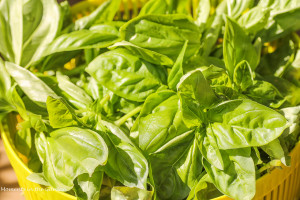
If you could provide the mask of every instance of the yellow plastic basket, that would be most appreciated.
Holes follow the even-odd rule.
[[[300,144],[299,142],[290,154],[292,159],[291,162],[291,167],[287,167],[283,166],[283,169],[275,169],[269,174],[267,174],[256,181],[256,193],[254,200],[300,200]],[[13,117],[9,117],[6,124],[0,124],[0,130],[6,152],[18,179],[19,184],[25,196],[26,200],[76,200],[76,197],[66,193],[57,191],[50,187],[45,187],[27,180],[26,177],[32,173],[27,166],[26,166],[18,155],[11,138],[14,138],[16,123],[16,119]],[[140,7],[142,7],[147,0],[122,0],[122,4],[120,10],[118,18],[127,19],[136,16]],[[84,15],[85,13],[90,11],[106,0],[87,0],[89,1],[84,1],[77,4],[72,7],[72,13],[75,15]],[[222,196],[212,200],[230,200],[230,198],[226,196]],[[190,0],[190,6],[193,7],[198,0]]]
[[[283,166],[283,169],[275,169],[269,174],[264,175],[264,176],[257,180],[256,187],[256,193],[254,200],[300,200],[300,144],[299,142],[290,154],[292,159],[291,162],[291,167],[287,167]],[[5,149],[11,164],[15,171],[18,179],[19,184],[24,193],[26,200],[77,200],[74,196],[67,194],[63,192],[56,191],[50,187],[45,187],[27,180],[26,177],[32,173],[19,157],[17,152],[12,141],[13,136],[16,130],[16,118],[10,117],[4,125],[0,125],[1,137],[2,137]],[[222,196],[214,199],[215,200],[230,200],[232,199],[226,196]]]

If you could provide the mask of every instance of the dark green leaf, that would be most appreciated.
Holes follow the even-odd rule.
[[[274,75],[280,77],[284,74],[289,67],[291,67],[292,62],[294,59],[295,49],[294,44],[290,38],[286,38],[281,41],[282,45],[279,42],[278,46],[274,52],[270,53],[267,54],[261,57],[261,61],[259,66],[258,66],[257,70],[260,74],[265,76],[268,75]],[[271,48],[273,47],[269,47],[267,48]]]
[[[275,86],[284,97],[290,104],[290,106],[295,106],[299,104],[300,102],[300,87],[292,83],[285,79],[272,76],[268,76],[270,77],[266,77],[266,80]]]

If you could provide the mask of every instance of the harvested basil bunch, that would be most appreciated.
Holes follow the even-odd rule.
[[[63,191],[85,200],[119,199],[159,200],[210,199],[224,194],[238,200],[249,200],[254,197],[256,180],[265,173],[282,164],[289,166],[290,160],[289,153],[299,140],[300,92],[300,39],[296,32],[300,27],[300,0],[277,0],[269,1],[239,0],[229,1],[201,0],[193,4],[193,14],[188,10],[190,1],[152,0],[143,5],[138,15],[129,20],[119,19],[115,16],[122,0],[107,0],[88,15],[74,21],[67,1],[59,4],[54,0],[0,0],[0,118],[5,124],[9,112],[19,113],[23,121],[18,124],[18,131],[13,139],[17,150],[27,158],[29,168],[34,172],[27,178],[31,181]]]

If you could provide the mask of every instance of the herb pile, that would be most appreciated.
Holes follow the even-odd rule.
[[[14,142],[17,150],[27,158],[26,164],[34,172],[27,178],[34,182],[70,193],[83,200],[109,199],[172,200],[193,199],[204,200],[224,194],[238,200],[246,200],[254,198],[256,179],[275,167],[290,164],[289,153],[299,140],[300,92],[300,39],[295,31],[300,29],[300,0],[267,0],[263,1],[247,0],[201,0],[195,5],[191,16],[187,5],[189,1],[161,0],[151,0],[144,5],[138,15],[129,20],[115,21],[121,0],[107,0],[86,17],[73,21],[67,1],[59,4],[54,0],[0,0],[0,118],[5,124],[8,113],[17,112],[23,120],[18,124]]]

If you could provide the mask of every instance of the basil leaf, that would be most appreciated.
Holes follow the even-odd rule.
[[[11,87],[7,94],[8,100],[8,101],[10,104],[11,109],[18,112],[22,118],[24,120],[28,120],[28,111],[26,107],[24,102],[18,93],[16,87],[14,86],[12,87]]]
[[[213,48],[216,43],[220,33],[223,25],[224,25],[223,14],[226,14],[227,10],[226,12],[227,8],[226,1],[222,1],[217,7],[216,9],[216,13],[208,20],[206,27],[210,27],[205,30],[202,38],[201,41],[200,55],[205,56],[209,56],[209,55],[213,49]]]
[[[201,108],[207,108],[214,104],[214,103],[217,99],[214,93],[209,85],[207,81],[204,77],[201,71],[202,70],[197,69],[197,70],[192,71],[184,75],[180,81],[178,85],[178,91],[181,96],[189,96],[193,98],[199,103]]]
[[[200,40],[201,34],[198,28],[190,19],[183,15],[144,15],[131,20],[121,27],[120,31],[123,39],[143,48],[145,48],[165,55],[175,60],[181,50],[183,45],[184,45],[185,41],[189,41],[188,46],[186,52],[186,57],[190,57],[196,53],[200,46]]]
[[[264,42],[272,41],[281,37],[283,37],[292,32],[300,29],[300,25],[299,20],[297,20],[300,16],[300,4],[295,2],[291,4],[289,5],[291,6],[284,6],[280,8],[280,6],[276,5],[275,4],[275,8],[277,7],[277,9],[272,10],[270,15],[272,18],[269,22],[264,31],[263,31],[259,34],[262,39],[263,43]],[[292,1],[287,1],[290,2]]]
[[[198,183],[192,189],[187,199],[188,200],[195,200],[210,199],[219,197],[222,193],[218,191],[210,179],[210,178],[206,172],[204,170],[203,174],[204,174]]]
[[[98,8],[89,15],[81,18],[75,21],[74,30],[76,30],[89,29],[91,26],[100,22],[107,21],[112,21],[116,13],[120,7],[121,0],[110,0],[103,2]]]
[[[197,7],[195,12],[196,14],[195,19],[195,23],[200,27],[204,25],[207,21],[209,17],[211,7],[210,2],[209,0],[200,0]]]
[[[224,160],[225,167],[223,171],[213,166],[204,159],[203,162],[204,167],[215,186],[223,193],[234,199],[246,200],[250,200],[254,197],[256,188],[255,185],[255,168],[254,163],[250,155],[252,150],[249,148],[244,148],[242,149],[226,150],[221,152]]]
[[[42,163],[44,164],[46,156],[46,147],[47,149],[46,143],[47,145],[47,140],[45,134],[42,132],[40,133],[35,134],[35,147],[37,151],[38,156],[41,162]],[[44,174],[41,175],[44,177]]]
[[[0,59],[0,69],[2,73],[0,75],[0,93],[1,97],[4,96],[2,97],[6,96],[4,94],[10,89],[11,85],[11,81],[10,76],[8,72],[5,67],[5,64],[1,58]]]
[[[31,124],[31,126],[35,131],[40,132],[48,131],[49,130],[47,126],[47,123],[43,120],[41,115],[37,115],[32,113],[30,113],[29,118],[29,120]]]
[[[258,102],[267,106],[273,107],[276,108],[280,107],[285,101],[285,99],[284,101],[281,94],[278,90],[274,85],[268,82],[264,81],[254,81],[252,86],[248,87],[245,93],[246,95],[257,102]]]
[[[14,144],[17,150],[24,155],[24,156],[29,157],[33,142],[33,138],[32,140],[33,135],[30,129],[31,127],[31,125],[29,121],[24,121],[18,124],[18,126],[19,130],[16,133],[14,139]]]
[[[271,109],[260,104],[247,99],[243,99],[239,100],[226,101],[221,103],[208,111],[208,118],[210,122],[210,127],[206,129],[215,136],[218,145],[220,149],[232,149],[245,147],[260,146],[267,144],[279,137],[288,126],[287,120],[279,113]]]
[[[256,34],[257,32],[261,30],[267,25],[268,19],[270,15],[270,9],[268,9],[257,6],[251,9],[239,18],[238,21],[239,25],[245,28],[248,33]]]
[[[32,73],[24,68],[21,67],[13,63],[7,62],[5,64],[7,70],[27,96],[33,101],[39,104],[44,106],[46,102],[48,96],[52,96],[55,97],[57,96],[52,89],[48,86],[41,80]]]
[[[291,135],[295,135],[295,136],[299,134],[300,126],[299,120],[300,118],[300,106],[295,106],[297,107],[288,107],[281,109],[281,110],[283,114],[287,120],[291,125],[289,128],[289,134]]]
[[[83,108],[85,108],[90,105],[91,105],[93,101],[92,100],[90,96],[81,88],[71,82],[68,76],[62,75],[58,73],[56,76],[57,78],[59,88],[67,93],[74,101],[79,102],[76,104],[81,105],[82,105]]]
[[[14,60],[14,53],[12,48],[12,44],[10,31],[10,27],[9,22],[6,21],[7,17],[7,15],[10,13],[6,9],[8,1],[1,1],[0,4],[0,31],[0,37],[1,43],[0,48],[0,52],[4,59],[13,62]]]
[[[261,58],[261,62],[258,68],[257,69],[260,74],[265,76],[268,75],[274,75],[278,77],[282,77],[282,75],[284,75],[286,71],[286,69],[290,68],[294,58],[295,50],[294,44],[290,38],[283,38],[284,44],[277,48],[274,52],[266,54]]]
[[[41,185],[48,186],[50,187],[50,185],[45,178],[43,174],[44,173],[31,173],[30,175],[25,178],[30,181]]]
[[[189,131],[176,137],[167,143],[166,143],[159,149],[155,152],[150,154],[150,162],[151,164],[154,182],[157,187],[156,188],[158,197],[161,199],[172,200],[170,199],[179,200],[184,198],[188,195],[190,188],[200,180],[202,171],[201,154],[197,146],[196,140],[194,140],[194,131]]]
[[[153,14],[166,14],[168,11],[168,5],[166,0],[150,0],[144,5],[139,13],[139,16]]]
[[[151,200],[153,195],[153,192],[134,187],[122,187],[118,186],[120,187],[113,187],[111,193],[111,200],[147,200]]]
[[[43,163],[43,172],[46,179],[54,189],[65,189],[66,191],[72,189],[74,186],[73,180],[81,174],[88,173],[90,177],[95,171],[96,167],[105,165],[108,158],[108,148],[100,135],[90,130],[73,127],[59,129],[50,133],[50,137],[47,137],[42,140],[36,140],[36,145],[43,148],[37,148],[37,151]]]
[[[229,73],[230,77],[234,76],[233,75],[234,70],[237,64],[244,60],[246,60],[249,64],[252,70],[255,70],[257,66],[259,61],[259,57],[258,53],[255,48],[252,44],[250,39],[246,34],[242,28],[234,21],[228,17],[227,17],[225,29],[224,40],[224,44],[223,49],[225,66]]]
[[[49,114],[49,118],[50,124],[53,128],[61,128],[71,126],[75,126],[80,124],[80,121],[76,115],[74,110],[61,98],[57,98],[57,99],[50,96],[47,99],[47,110]]]
[[[1,2],[0,7],[1,12],[2,16],[2,23],[1,23],[4,28],[3,38],[1,39],[9,39],[11,43],[8,43],[6,48],[11,51],[11,55],[7,56],[13,60],[8,60],[15,63],[19,65],[21,64],[21,57],[22,51],[23,37],[22,33],[23,25],[22,15],[23,11],[23,2],[20,0],[5,0]],[[19,13],[19,17],[9,17],[17,14],[15,13]],[[4,55],[6,54],[5,52]]]
[[[197,138],[198,142],[199,150],[200,150],[202,155],[210,164],[219,169],[222,170],[224,169],[224,163],[220,151],[213,135],[209,132],[206,133],[205,129],[201,131],[200,130]],[[208,137],[207,134],[210,134]]]
[[[11,80],[9,74],[6,69],[4,63],[0,57],[0,71],[2,72],[0,75],[0,114],[0,123],[2,119],[3,118],[10,112],[14,110],[13,106],[12,106],[8,96],[13,96],[8,94],[10,90],[11,84]],[[11,100],[14,100],[14,98],[11,98]],[[14,90],[16,89],[11,89],[11,91]]]
[[[58,37],[52,42],[49,44],[45,52],[44,51],[44,56],[47,56],[56,53],[61,52],[74,51],[83,49],[98,48],[104,48],[109,46],[116,42],[119,39],[118,34],[107,32],[96,30],[78,30],[80,31],[75,31],[70,33],[64,34]]]
[[[227,1],[228,16],[234,19],[236,19],[247,9],[251,8],[253,6],[254,2],[254,0],[234,0],[230,1]]]
[[[25,42],[23,38],[22,53],[22,59],[20,65],[23,66],[28,66],[33,63],[37,61],[41,58],[49,43],[56,37],[60,30],[62,25],[61,10],[59,6],[55,0],[40,0],[43,10],[41,19],[39,25],[33,31],[31,23],[23,24],[23,27],[27,28],[32,30],[32,33]],[[38,8],[32,7],[32,11],[33,10],[42,8]],[[38,5],[39,3],[34,4]],[[23,17],[23,19],[25,18],[27,17]],[[22,11],[25,12],[26,10]]]
[[[109,150],[109,155],[107,163],[104,169],[105,173],[112,178],[117,180],[126,186],[131,187],[137,187],[141,189],[146,189],[147,178],[149,171],[148,167],[148,163],[146,159],[141,152],[121,129],[115,125],[109,122],[101,121],[101,123],[109,129],[109,132],[103,136],[108,146]]]
[[[224,71],[225,73],[225,66],[224,61],[215,57],[209,57],[199,56],[199,55],[193,57],[187,61],[184,67],[184,73],[197,69],[200,69],[206,79],[210,79],[210,77],[207,77],[205,73],[209,74],[212,73],[218,73],[222,71],[222,72]]]
[[[166,82],[166,73],[164,69],[159,66],[155,66],[145,61],[141,60],[136,56],[132,55],[130,51],[122,48],[116,49],[102,54],[93,60],[88,66],[86,70],[96,81],[110,90],[119,96],[133,101],[142,102],[146,99],[146,97],[153,93],[162,86],[162,84]]]
[[[109,48],[121,47],[119,46],[121,46],[126,48],[137,56],[148,62],[159,65],[168,65],[168,66],[173,64],[173,61],[168,57],[162,54],[137,46],[131,43],[126,41],[122,41],[122,42],[115,43],[114,45]]]
[[[183,66],[184,54],[185,54],[188,42],[189,41],[186,41],[172,69],[169,74],[168,79],[168,84],[169,88],[175,91],[176,91],[178,82],[180,81],[180,79],[183,75]]]
[[[100,194],[100,189],[102,184],[103,176],[103,171],[99,171],[97,168],[96,170],[91,176],[88,174],[82,174],[77,177],[74,182],[75,182],[74,186],[74,190],[78,199],[81,200],[99,200]]]
[[[201,72],[202,71],[198,69],[193,71],[189,72],[183,76],[177,86],[178,92],[180,99],[180,107],[185,124],[189,127],[195,126],[199,126],[201,123],[207,121],[203,110],[210,107],[218,100],[213,91]]]
[[[289,166],[290,164],[290,158],[287,153],[288,152],[285,152],[280,142],[280,139],[276,139],[266,145],[260,147],[272,158],[275,159],[279,159],[284,165]]]
[[[245,91],[248,88],[254,84],[254,79],[253,74],[248,62],[246,61],[241,61],[235,68],[233,75],[233,80],[236,86],[236,87],[240,88],[241,91]]]
[[[148,153],[153,152],[160,148],[164,144],[171,139],[180,134],[188,130],[185,126],[181,124],[182,120],[180,114],[178,111],[178,98],[175,92],[167,90],[155,93],[151,95],[147,98],[141,111],[139,116],[138,123],[138,138],[139,146],[143,151]]]
[[[290,104],[291,106],[295,106],[299,104],[300,102],[300,87],[299,87],[287,80],[286,79],[272,76],[267,76],[266,78],[266,82],[267,81],[275,86],[284,97]]]

